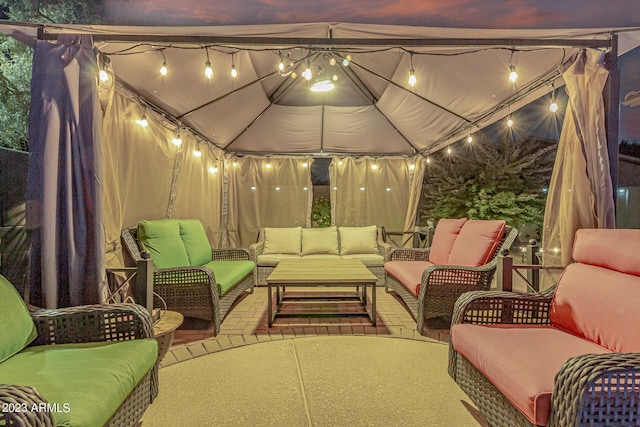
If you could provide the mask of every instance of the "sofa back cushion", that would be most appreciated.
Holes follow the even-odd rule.
[[[160,220],[144,220],[139,223],[137,235],[143,249],[149,251],[155,267],[162,268],[183,267],[189,265],[189,260],[186,249],[181,239],[179,223],[173,219],[162,219]]]
[[[576,232],[573,254],[575,262],[566,267],[558,282],[556,291],[551,305],[550,318],[553,325],[598,344],[614,352],[640,352],[640,329],[636,327],[640,322],[640,257],[640,230],[624,230],[587,229]]]
[[[340,255],[361,254],[377,254],[379,253],[377,241],[377,227],[374,225],[371,226],[353,227],[339,227],[340,251]]]
[[[449,259],[448,264],[453,265],[468,266],[475,267],[484,265],[492,259],[504,238],[505,220],[469,220],[463,226],[453,246]]]
[[[0,363],[19,352],[37,337],[37,331],[32,318],[24,302],[14,287],[4,276],[0,275]]]
[[[337,227],[333,226],[332,227],[320,228],[306,228],[302,229],[302,244],[301,251],[302,255],[319,254],[325,254],[338,255],[339,253]]]
[[[449,264],[449,257],[456,239],[463,226],[467,221],[467,218],[453,219],[446,219],[444,218],[439,220],[434,233],[433,241],[430,248],[429,255],[429,260],[432,264],[441,265]]]
[[[301,227],[290,227],[288,228],[264,228],[264,254],[291,254],[300,255],[301,251]]]
[[[196,219],[182,219],[178,220],[181,239],[185,247],[189,261],[189,265],[194,266],[201,266],[212,261],[212,252],[211,247],[202,223]]]

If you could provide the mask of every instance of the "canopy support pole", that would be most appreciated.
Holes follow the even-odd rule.
[[[619,157],[619,131],[620,99],[620,75],[618,65],[618,34],[612,34],[611,41],[611,49],[607,54],[605,58],[605,66],[610,71],[604,91],[605,113],[605,123],[607,135],[607,144],[609,161],[609,165],[614,203],[614,211],[616,208],[618,181]]]

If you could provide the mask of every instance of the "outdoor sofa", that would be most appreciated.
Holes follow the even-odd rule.
[[[382,235],[375,225],[355,227],[335,226],[320,228],[287,227],[283,228],[261,228],[259,234],[258,241],[249,247],[251,257],[257,265],[257,285],[266,287],[266,280],[281,260],[288,259],[358,259],[377,277],[377,286],[384,286],[384,262],[386,253],[391,249],[391,245],[382,241]]]
[[[470,220],[462,219],[441,219],[437,224],[431,246],[427,249],[411,248],[395,248],[390,251],[384,266],[387,275],[385,289],[393,291],[402,298],[417,322],[417,331],[422,334],[426,319],[440,317],[451,318],[455,302],[462,293],[474,290],[489,290],[497,264],[497,255],[504,250],[508,251],[518,234],[517,229],[507,226],[503,220]]]
[[[492,291],[465,293],[456,304],[451,330],[449,373],[485,415],[492,426],[637,426],[640,421],[640,273],[640,230],[583,229],[576,232],[573,250],[573,262],[565,268],[556,286],[542,293],[530,294]]]
[[[129,255],[136,261],[142,259],[141,251],[145,250],[149,252],[154,266],[153,276],[154,292],[164,300],[168,309],[180,312],[186,317],[200,318],[214,321],[214,335],[219,332],[221,322],[237,298],[245,291],[253,292],[255,264],[250,260],[249,253],[246,249],[212,249],[201,222],[195,219],[162,219],[141,221],[137,226],[122,229],[122,239]]]
[[[91,305],[51,310],[35,309],[30,312],[15,289],[4,277],[0,275],[0,425],[13,426],[135,426],[158,392],[157,346],[149,313],[142,306],[131,304]]]

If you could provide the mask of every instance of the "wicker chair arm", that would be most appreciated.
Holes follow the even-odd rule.
[[[461,323],[484,324],[550,324],[549,317],[549,311],[555,288],[552,287],[546,291],[534,294],[520,294],[511,292],[495,291],[476,291],[463,293],[455,303],[452,319],[452,324]]]
[[[233,249],[212,249],[212,260],[247,260],[251,259],[250,254],[248,250],[244,248],[237,248]]]
[[[390,250],[387,254],[386,261],[428,261],[429,253],[430,249],[428,248],[424,249],[420,248],[395,248]]]
[[[257,262],[257,257],[263,253],[264,249],[264,242],[265,241],[261,240],[256,243],[254,243],[249,246],[250,258],[251,259],[255,262]]]
[[[128,340],[154,337],[153,326],[150,315],[142,306],[134,304],[110,304],[106,305],[88,305],[56,309],[39,309],[31,312],[39,335],[30,345],[39,345]]]
[[[40,404],[48,404],[33,387],[8,384],[0,384],[0,425],[15,426],[55,427],[52,411],[38,410],[32,410],[32,408],[40,408]]]
[[[386,260],[388,255],[393,248],[391,244],[384,242],[380,239],[379,238],[377,243],[379,254],[383,256]]]
[[[636,425],[640,415],[640,406],[638,402],[638,390],[640,386],[640,353],[608,353],[604,354],[586,354],[570,358],[562,366],[555,379],[555,387],[552,395],[551,410],[548,426],[553,427],[587,425]]]

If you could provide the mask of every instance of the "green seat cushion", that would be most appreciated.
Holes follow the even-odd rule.
[[[189,260],[186,249],[181,239],[179,223],[173,219],[163,219],[161,220],[149,220],[141,221],[138,225],[138,238],[143,248],[149,252],[153,261],[154,266],[158,268],[185,267],[189,265]]]
[[[181,219],[178,220],[180,232],[180,236],[186,250],[190,265],[193,266],[201,266],[212,261],[212,252],[211,247],[203,226],[199,220],[195,219]]]
[[[0,377],[4,383],[29,386],[33,386],[48,403],[57,405],[58,409],[53,415],[56,426],[102,426],[110,419],[133,389],[153,366],[157,357],[157,343],[153,338],[127,341],[73,344],[50,345],[29,347],[0,364]]]
[[[24,302],[12,284],[4,277],[0,275],[0,363],[19,352],[37,337],[37,331],[34,322]],[[0,383],[2,378],[0,374]]]
[[[218,290],[220,296],[224,296],[228,291],[241,281],[254,270],[255,266],[254,261],[242,260],[218,261],[212,261],[204,265],[212,270],[214,273]]]

